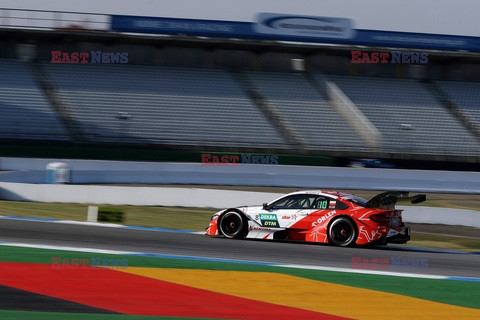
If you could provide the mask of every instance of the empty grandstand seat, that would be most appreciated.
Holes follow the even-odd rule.
[[[457,107],[458,107],[464,112],[473,120],[474,120],[478,129],[480,130],[480,84],[471,82],[451,81],[437,81],[443,91],[455,102]]]
[[[366,148],[363,143],[316,89],[303,74],[299,73],[265,72],[248,72],[247,75],[253,84],[277,111],[282,117],[307,145],[311,149],[332,150],[330,151],[343,150],[351,150],[351,148],[362,150]]]
[[[286,148],[285,143],[276,130],[259,110],[248,98],[228,72],[216,69],[121,65],[61,65],[43,64],[59,91],[82,125],[84,131],[91,140],[108,142],[117,141],[137,143],[156,143],[176,145],[191,145],[267,147]]]
[[[0,59],[0,138],[56,140],[69,140],[69,137],[55,112],[49,104],[42,92],[37,86],[29,69],[23,62],[11,59]]]
[[[415,154],[464,155],[480,155],[480,145],[475,136],[464,127],[462,123],[451,114],[435,98],[419,81],[410,79],[379,78],[359,76],[328,76],[357,106],[381,132],[383,136],[384,151],[397,152],[405,152]]]

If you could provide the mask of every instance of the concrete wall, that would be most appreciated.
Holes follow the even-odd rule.
[[[95,204],[149,205],[223,208],[234,207],[244,205],[257,205],[274,200],[284,194],[226,190],[191,188],[143,187],[97,186],[69,185],[49,185],[14,183],[1,182],[0,187],[0,198],[10,200]],[[403,216],[406,222],[470,226],[480,228],[480,212],[471,210],[450,209],[415,206],[398,206],[405,210]]]
[[[0,182],[46,183],[45,167],[50,162],[64,162],[70,164],[72,171],[72,183],[81,184],[126,184],[130,183],[143,184],[195,184],[218,185],[295,187],[302,188],[352,189],[365,190],[428,192],[480,194],[480,172],[466,172],[423,170],[382,169],[360,168],[348,168],[304,166],[269,165],[255,165],[241,164],[237,166],[203,166],[199,163],[168,163],[74,160],[48,159],[0,158],[0,170],[16,170],[12,172],[0,172]]]
[[[480,211],[445,208],[440,208],[417,206],[416,207],[410,206],[397,206],[401,209],[405,210],[402,216],[405,222],[417,223],[434,224],[457,225],[468,226],[480,228]]]
[[[101,186],[46,184],[32,184],[0,182],[0,199],[20,201],[52,202],[98,204],[143,205],[222,208],[260,204],[273,200],[283,194],[256,192],[238,191],[192,188],[156,187]]]

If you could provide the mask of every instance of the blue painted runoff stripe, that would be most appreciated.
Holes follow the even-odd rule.
[[[476,252],[469,252],[456,250],[448,249],[437,249],[431,248],[415,247],[407,246],[409,247],[389,246],[379,246],[379,248],[385,248],[390,250],[401,251],[421,252],[436,253],[440,253],[461,254],[479,254]]]
[[[13,216],[0,216],[0,218],[15,220],[31,221],[50,222],[55,222],[60,221],[62,220],[51,218],[43,218],[31,217]]]
[[[447,277],[446,280],[464,281],[473,282],[480,282],[480,278],[461,277]]]

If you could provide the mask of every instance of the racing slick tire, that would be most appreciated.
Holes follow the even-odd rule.
[[[234,211],[228,211],[220,217],[219,226],[219,232],[227,238],[236,239],[240,239],[245,237],[247,232],[248,223],[244,216],[238,212]]]
[[[339,217],[330,223],[328,230],[328,237],[329,243],[334,244],[332,245],[338,246],[345,247],[354,245],[357,239],[358,235],[357,227],[354,222],[350,219],[346,217]]]

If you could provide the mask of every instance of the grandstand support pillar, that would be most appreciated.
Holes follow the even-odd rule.
[[[445,92],[435,83],[428,79],[424,79],[421,81],[426,88],[426,89],[430,91],[436,99],[440,102],[443,107],[447,109],[449,113],[464,125],[466,129],[473,134],[476,138],[479,143],[480,141],[480,128],[476,124],[475,120],[474,120],[466,113],[462,109],[458,107],[455,101],[451,100]]]
[[[41,66],[40,64],[34,62],[30,62],[29,65],[35,80],[37,84],[42,91],[62,123],[64,125],[72,140],[76,142],[85,142],[86,138],[80,125],[76,120],[74,114],[70,108],[65,102],[62,97],[49,78],[47,73]]]
[[[255,105],[266,117],[273,125],[282,137],[297,152],[301,152],[306,151],[307,145],[299,136],[295,131],[283,118],[260,92],[250,80],[244,75],[233,71],[232,74],[237,80],[246,94],[252,101]]]
[[[377,151],[381,148],[382,135],[378,129],[375,126],[362,112],[343,92],[334,82],[325,81],[325,88],[329,103],[344,120],[358,135],[369,147]]]

